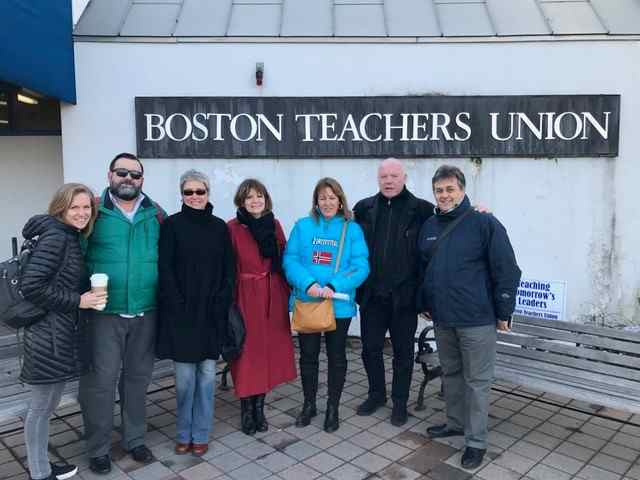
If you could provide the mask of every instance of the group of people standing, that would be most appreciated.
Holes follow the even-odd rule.
[[[235,193],[236,218],[226,222],[212,214],[209,177],[193,169],[180,176],[181,210],[170,217],[142,191],[144,168],[137,156],[122,152],[111,161],[108,174],[109,185],[98,198],[83,184],[65,184],[54,196],[47,215],[33,217],[24,228],[24,237],[39,240],[23,279],[23,296],[49,312],[44,319],[25,330],[23,381],[32,385],[32,399],[24,425],[31,479],[70,478],[77,470],[73,465],[49,463],[47,454],[48,418],[58,405],[66,381],[80,376],[79,399],[82,409],[90,470],[101,475],[111,471],[111,434],[116,387],[120,398],[122,448],[143,464],[154,458],[145,444],[145,398],[156,357],[174,360],[177,409],[175,453],[205,455],[213,422],[216,361],[228,344],[228,309],[235,303],[243,317],[247,335],[241,353],[229,363],[236,395],[240,399],[242,431],[249,435],[268,430],[264,396],[276,386],[297,378],[289,314],[295,300],[306,301],[344,295],[333,300],[337,329],[324,333],[328,361],[327,402],[323,429],[329,433],[339,429],[339,406],[347,369],[346,337],[358,303],[361,316],[362,356],[369,383],[368,397],[357,409],[357,415],[370,415],[387,402],[383,349],[387,331],[393,344],[392,425],[406,424],[418,311],[434,317],[444,374],[448,424],[429,429],[432,437],[465,434],[464,467],[478,466],[486,448],[486,419],[494,364],[490,353],[496,327],[506,329],[512,311],[519,272],[505,229],[492,215],[472,211],[463,230],[446,231],[450,218],[472,209],[464,191],[464,174],[455,167],[441,166],[432,182],[438,207],[413,195],[406,187],[406,174],[400,160],[383,160],[378,169],[379,193],[356,203],[352,213],[341,185],[332,177],[319,180],[313,192],[309,215],[297,221],[287,242],[266,187],[256,179],[243,180]],[[321,333],[299,333],[300,373],[304,398],[295,426],[306,427],[316,414]],[[108,295],[89,290],[88,274],[108,274]],[[438,235],[450,237],[436,252],[433,244]]]

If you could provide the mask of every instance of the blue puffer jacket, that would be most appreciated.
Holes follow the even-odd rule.
[[[443,214],[438,212],[424,223],[419,235],[418,246],[421,256],[424,279],[419,294],[419,310],[431,313],[434,323],[442,327],[468,327],[495,324],[497,320],[508,320],[513,313],[517,288],[521,274],[505,228],[493,215],[473,211],[456,226],[440,244],[431,260],[429,256],[431,247],[448,224],[471,208],[469,200],[466,196],[460,206]]]
[[[318,299],[306,295],[306,290],[315,282],[324,287],[330,284],[336,292],[345,293],[351,297],[349,301],[334,300],[334,311],[337,318],[352,318],[356,313],[355,295],[356,288],[364,282],[369,273],[368,249],[361,227],[354,222],[349,222],[338,272],[333,274],[338,253],[338,247],[344,221],[343,216],[336,216],[326,221],[321,215],[318,220],[310,216],[297,221],[287,243],[283,258],[283,266],[287,279],[293,288],[290,303],[290,310],[296,298],[305,301],[313,301]]]

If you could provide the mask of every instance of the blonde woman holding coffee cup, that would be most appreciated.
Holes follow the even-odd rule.
[[[23,360],[20,380],[31,386],[31,401],[24,423],[25,440],[29,470],[31,479],[46,479],[69,478],[77,472],[77,467],[67,464],[50,464],[47,453],[49,418],[58,405],[67,381],[77,378],[84,370],[84,323],[78,309],[98,309],[106,303],[106,292],[97,293],[90,291],[88,278],[80,245],[81,237],[90,235],[97,212],[93,194],[88,187],[73,182],[62,186],[56,193],[51,201],[47,214],[34,216],[24,225],[23,234],[25,239],[38,239],[31,258],[22,275],[22,293],[26,299],[45,310],[46,314],[34,324],[24,329]]]

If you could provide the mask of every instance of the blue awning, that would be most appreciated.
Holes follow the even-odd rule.
[[[0,80],[70,103],[76,104],[76,96],[72,30],[73,26],[71,0],[1,0],[0,5],[0,18],[2,22],[0,29]]]

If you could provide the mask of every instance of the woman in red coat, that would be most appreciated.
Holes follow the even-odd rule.
[[[255,179],[247,179],[241,183],[233,201],[238,208],[236,219],[230,220],[228,224],[236,259],[236,285],[235,298],[245,321],[246,337],[241,355],[231,363],[231,371],[236,395],[241,401],[241,417],[242,431],[250,436],[257,431],[267,431],[268,425],[264,413],[265,394],[278,385],[296,379],[296,372],[288,309],[289,288],[282,272],[282,256],[286,240],[280,223],[273,217],[271,199],[264,185]]]

